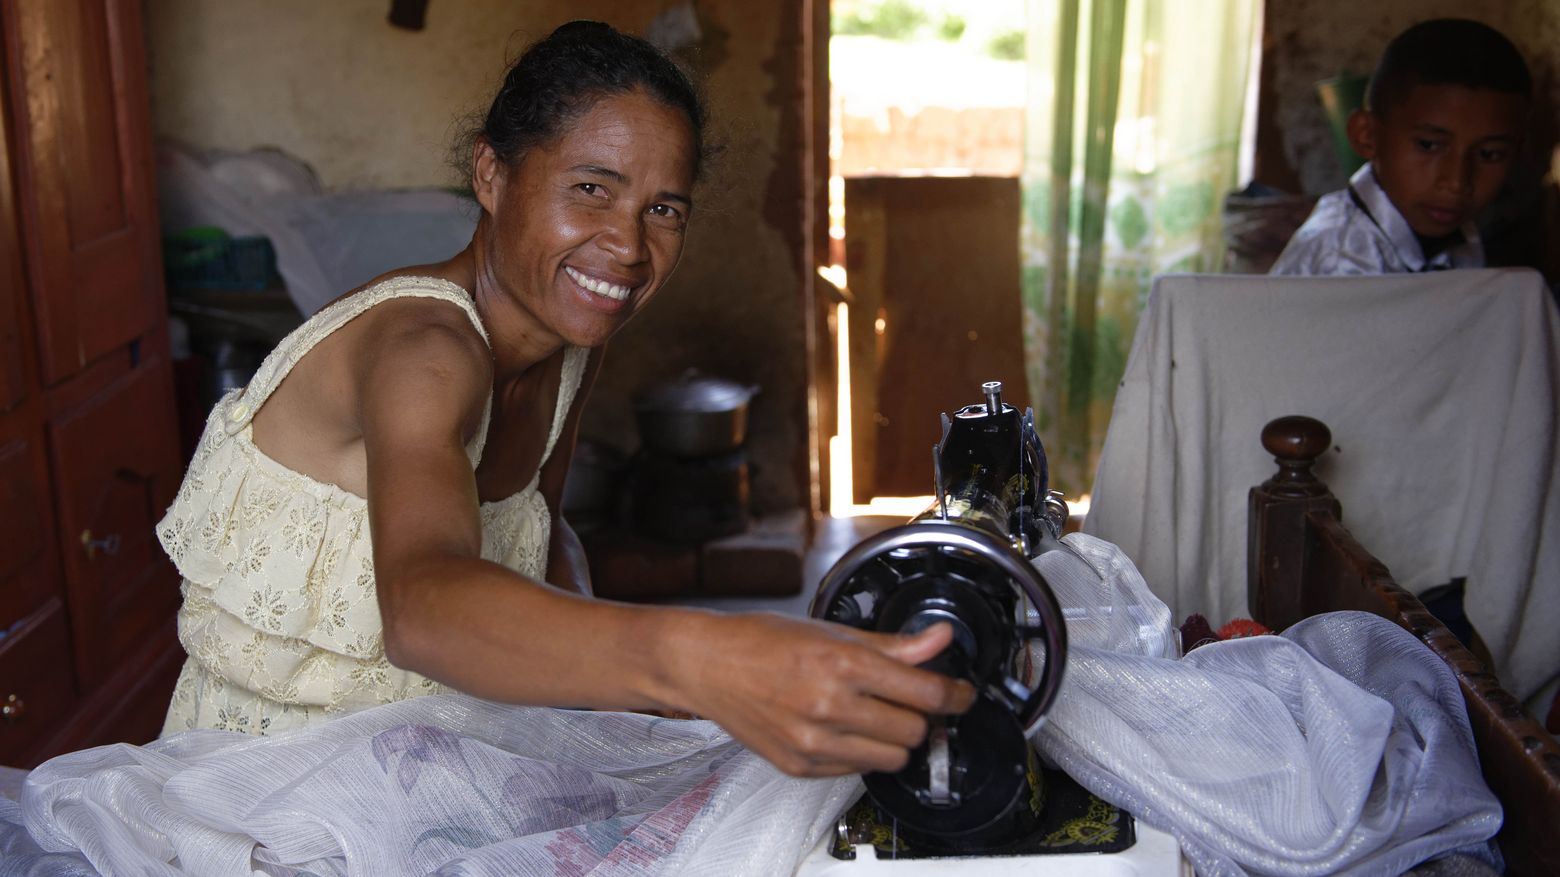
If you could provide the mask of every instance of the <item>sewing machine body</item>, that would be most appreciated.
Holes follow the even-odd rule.
[[[798,874],[964,874],[993,875],[1030,873],[1042,861],[1048,873],[1177,873],[1181,857],[1173,837],[1131,823],[1131,817],[1121,812],[1122,853],[1070,852],[1035,857],[1047,795],[1045,775],[1027,738],[1039,727],[1060,688],[1066,664],[1066,631],[1062,609],[1032,559],[1059,546],[1068,511],[1060,496],[1048,490],[1046,457],[1035,430],[1033,413],[1001,402],[999,382],[981,385],[985,400],[942,415],[942,433],[933,453],[934,502],[907,524],[871,536],[845,553],[824,578],[810,610],[814,616],[882,633],[911,633],[942,622],[953,627],[953,643],[924,667],[972,682],[978,692],[975,704],[962,716],[932,719],[928,737],[901,771],[863,776],[868,794],[808,856]]]
[[[932,506],[907,524],[869,538],[846,553],[823,579],[811,612],[817,617],[880,632],[912,633],[940,623],[953,627],[952,645],[923,666],[972,683],[978,692],[975,704],[963,716],[933,718],[926,742],[911,753],[909,765],[894,774],[874,773],[864,777],[870,795],[918,847],[959,852],[995,849],[1033,829],[1045,796],[1027,739],[1058,692],[1065,667],[1066,633],[1060,606],[1030,559],[1057,541],[1066,518],[1066,504],[1047,490],[1045,456],[1034,428],[1033,415],[1001,402],[999,382],[984,384],[985,401],[942,415],[942,435],[932,457],[936,492]]]

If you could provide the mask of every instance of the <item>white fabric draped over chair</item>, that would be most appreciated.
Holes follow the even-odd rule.
[[[1123,547],[1178,620],[1198,611],[1216,623],[1246,614],[1247,491],[1275,471],[1258,438],[1265,422],[1290,413],[1315,417],[1330,425],[1335,446],[1322,457],[1317,471],[1343,503],[1345,523],[1405,587],[1417,592],[1463,575],[1467,580],[1466,614],[1490,649],[1504,687],[1526,700],[1560,675],[1560,474],[1555,407],[1560,388],[1560,316],[1540,276],[1532,271],[1487,269],[1359,278],[1171,275],[1158,279],[1137,330],[1098,468],[1085,530]]]

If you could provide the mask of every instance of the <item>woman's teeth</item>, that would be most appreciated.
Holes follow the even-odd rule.
[[[569,277],[580,286],[592,292],[614,300],[621,301],[626,299],[631,291],[628,287],[616,285],[589,277],[572,268],[566,266],[564,270]]]

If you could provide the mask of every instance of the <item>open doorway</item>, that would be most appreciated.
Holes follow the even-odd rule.
[[[910,516],[928,507],[932,483],[931,448],[939,438],[939,414],[978,400],[980,383],[1000,379],[1007,402],[1027,405],[1019,303],[1021,292],[1018,233],[1021,212],[1018,176],[1023,161],[1025,0],[832,0],[827,9],[828,38],[823,43],[827,66],[827,244],[821,301],[832,368],[820,370],[819,403],[836,416],[820,418],[820,437],[827,512],[837,517],[871,514]]]

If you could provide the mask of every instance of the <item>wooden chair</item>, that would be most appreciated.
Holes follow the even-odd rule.
[[[1308,417],[1285,417],[1269,422],[1261,432],[1262,444],[1277,460],[1279,472],[1249,493],[1248,600],[1253,618],[1276,631],[1313,614],[1341,610],[1363,610],[1393,620],[1417,636],[1452,668],[1463,693],[1485,780],[1504,805],[1505,821],[1497,839],[1511,874],[1560,875],[1560,744],[1501,686],[1493,674],[1429,612],[1417,598],[1397,584],[1386,567],[1357,542],[1341,522],[1341,505],[1311,467],[1332,442],[1327,425]]]

